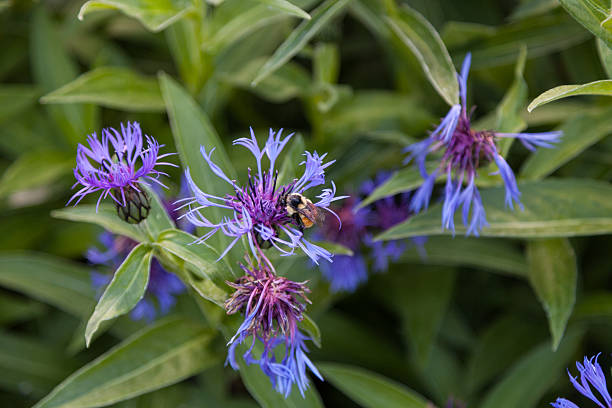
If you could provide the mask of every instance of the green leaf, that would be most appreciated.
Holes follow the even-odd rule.
[[[46,150],[42,151],[26,152],[11,164],[4,172],[0,181],[0,197],[4,197],[16,192],[41,187],[48,187],[63,176],[69,173],[74,162],[74,156],[70,157],[64,152]]]
[[[511,210],[504,206],[505,189],[501,187],[481,190],[482,199],[489,225],[480,232],[482,237],[500,237],[531,238],[562,237],[604,234],[612,233],[612,188],[608,183],[582,179],[549,179],[541,181],[519,183],[524,212],[519,209]],[[415,236],[438,235],[452,235],[452,232],[441,228],[441,205],[436,205],[424,213],[416,215],[375,237],[376,240],[392,240]],[[456,235],[465,234],[466,230],[459,215],[455,214]]]
[[[522,317],[511,315],[500,318],[485,328],[473,350],[467,365],[467,370],[465,375],[469,392],[474,392],[486,385],[495,377],[507,369],[525,353],[539,342],[539,326],[535,323],[529,323]]]
[[[109,204],[101,204],[96,212],[96,205],[90,205],[80,204],[77,206],[55,210],[50,213],[53,217],[72,221],[92,223],[100,226],[113,233],[126,236],[140,242],[147,241],[147,237],[143,231],[136,225],[127,223],[119,218],[113,205]]]
[[[162,93],[166,106],[176,146],[184,169],[188,169],[194,181],[201,190],[210,194],[223,197],[231,188],[225,181],[215,175],[201,155],[200,148],[202,147],[208,152],[215,148],[212,158],[215,163],[219,165],[230,179],[236,179],[236,173],[220,139],[207,116],[199,106],[183,88],[170,77],[161,72],[160,79]],[[225,248],[228,242],[220,233],[210,239],[216,248]],[[216,206],[209,209],[212,219],[221,219],[222,212]]]
[[[278,48],[272,56],[259,71],[252,84],[256,85],[269,75],[275,71],[297,54],[308,42],[314,36],[333,18],[343,10],[350,0],[327,0],[312,12],[312,18],[301,23],[287,38]]]
[[[30,50],[34,77],[41,88],[43,92],[50,92],[72,81],[77,75],[77,69],[75,64],[66,53],[66,48],[63,44],[57,31],[53,26],[44,7],[38,7],[31,22],[31,45]],[[85,139],[86,134],[94,129],[96,111],[92,105],[83,105],[72,104],[60,106],[48,106],[47,109],[51,116],[70,144],[75,144]]]
[[[3,374],[0,378],[0,387],[31,397],[40,397],[46,393],[74,369],[74,361],[66,357],[62,351],[57,349],[50,344],[44,343],[38,339],[0,331],[0,368]]]
[[[602,112],[578,114],[566,121],[560,129],[563,133],[559,143],[556,143],[553,148],[540,148],[527,159],[520,171],[520,177],[524,179],[534,180],[543,178],[549,175],[566,163],[573,159],[588,148],[612,133],[612,110],[607,109]]]
[[[430,82],[443,99],[451,106],[459,104],[459,88],[456,76],[456,72],[449,54],[437,31],[421,14],[407,6],[403,6],[397,15],[386,18],[389,26],[407,47],[411,49],[419,61],[423,70]]]
[[[156,78],[142,76],[129,68],[119,67],[101,67],[83,74],[71,82],[42,97],[40,103],[51,104],[91,103],[106,107],[127,111],[160,111],[165,107]]]
[[[300,328],[306,331],[314,343],[317,347],[321,348],[321,332],[317,324],[307,314],[303,313],[304,318],[299,324]]]
[[[325,378],[329,380],[332,384],[364,408],[427,408],[433,406],[425,398],[414,391],[403,385],[373,372],[357,367],[347,365],[331,363],[319,363],[318,366]]]
[[[143,244],[139,244],[131,252],[115,272],[112,280],[107,287],[95,308],[93,313],[88,322],[85,332],[86,345],[89,347],[92,337],[98,329],[103,321],[109,320],[122,315],[130,311],[143,297],[148,283],[150,266],[153,253],[152,249]]]
[[[521,116],[522,111],[524,110],[527,99],[527,84],[523,77],[527,53],[527,49],[523,45],[516,64],[514,81],[495,111],[496,119],[495,131],[505,133],[518,133],[524,130],[527,126],[526,122]],[[506,157],[515,138],[503,138],[498,143],[498,148],[502,156]]]
[[[208,35],[204,41],[203,46],[206,51],[212,55],[216,55],[229,49],[232,44],[252,33],[263,28],[288,20],[289,16],[284,12],[280,10],[271,8],[256,1],[244,0],[228,0],[215,10],[215,12],[207,22],[208,29]],[[317,2],[317,0],[299,0],[293,2],[298,4],[302,8],[306,8]]]
[[[153,189],[148,186],[142,185],[148,194],[150,200],[151,208],[148,216],[140,225],[151,235],[150,239],[153,241],[157,239],[161,232],[169,229],[176,228],[174,223],[157,193]]]
[[[77,371],[60,384],[46,397],[37,404],[35,408],[80,408],[105,406],[173,384],[200,372],[210,365],[217,363],[218,359],[209,352],[207,347],[215,335],[212,331],[197,324],[180,319],[175,318],[161,320],[156,324],[139,332]]]
[[[548,342],[535,348],[518,361],[498,384],[493,387],[478,406],[482,408],[519,408],[535,406],[541,398],[564,372],[565,368],[575,352],[582,337],[582,332],[578,330],[569,330],[556,352],[552,351]]]
[[[222,284],[226,280],[231,280],[233,276],[227,265],[221,260],[219,260],[219,253],[214,249],[205,243],[194,243],[198,238],[186,232],[175,229],[170,229],[162,232],[154,245],[177,256],[191,265],[194,273],[201,278],[209,279],[218,284]]]
[[[557,0],[527,0],[520,3],[513,11],[510,17],[512,21],[523,19],[527,17],[537,16],[551,11],[560,5]]]
[[[213,302],[222,307],[228,295],[226,288],[225,280],[233,280],[234,276],[227,264],[225,259],[219,259],[219,253],[206,243],[196,243],[197,237],[183,231],[173,229],[162,232],[159,236],[158,240],[154,245],[155,247],[168,252],[178,257],[187,263],[188,274],[187,278],[192,287],[204,298]]]
[[[454,270],[442,268],[425,268],[408,274],[404,274],[397,277],[397,284],[390,291],[396,295],[392,298],[397,299],[395,305],[402,319],[405,335],[408,339],[413,354],[417,363],[421,368],[425,367],[431,355],[437,335],[452,295],[456,275]],[[393,289],[402,288],[398,291]],[[427,309],[427,313],[422,312]]]
[[[477,41],[469,43],[453,52],[453,57],[460,58],[468,51],[472,51],[472,69],[498,66],[513,63],[517,58],[523,45],[527,46],[529,58],[534,58],[567,49],[574,45],[584,42],[590,38],[589,33],[564,13],[552,13],[548,15],[541,15],[515,22],[499,27],[493,35],[484,37]]]
[[[405,262],[407,261],[432,265],[465,266],[476,268],[486,271],[522,277],[527,275],[527,262],[522,252],[507,240],[480,238],[432,236],[427,238],[421,249],[416,245],[404,252],[400,259]]]
[[[533,288],[544,308],[548,319],[552,340],[552,349],[556,350],[561,340],[575,303],[577,271],[576,258],[572,247],[567,239],[557,238],[558,239],[538,240],[529,242],[527,250],[529,265],[529,279]]]
[[[295,408],[324,408],[320,396],[312,383],[305,392],[303,398],[295,385],[289,396],[286,398],[274,389],[270,380],[263,372],[258,364],[253,364],[247,365],[242,358],[238,358],[238,362],[240,367],[240,375],[243,382],[249,392],[262,408],[278,408],[282,407]],[[246,349],[244,345],[237,348],[236,354],[241,357]],[[261,344],[256,344],[254,354],[258,356],[262,349]]]
[[[0,285],[4,287],[27,295],[42,302],[49,304],[77,317],[84,317],[89,314],[95,303],[95,293],[91,285],[91,268],[48,255],[31,252],[0,252]]]
[[[0,88],[0,122],[1,124],[15,115],[34,105],[40,92],[37,88],[29,85],[23,85],[3,84]]]
[[[165,32],[169,48],[182,79],[192,94],[197,94],[201,89],[205,81],[206,69],[203,54],[201,50],[201,30],[202,18],[199,14],[197,19],[184,18],[171,25]]]
[[[41,316],[47,310],[43,304],[12,295],[4,294],[0,294],[0,326],[29,320]]]
[[[599,80],[587,84],[579,85],[562,85],[548,90],[537,97],[530,103],[527,109],[530,112],[537,107],[556,100],[572,96],[583,95],[595,95],[612,96],[612,80]]]
[[[253,79],[258,71],[263,65],[267,57],[255,58],[237,71],[224,73],[220,75],[221,80],[232,85],[255,93],[264,99],[276,103],[281,103],[297,97],[307,96],[311,91],[313,86],[310,79],[309,74],[304,68],[299,65],[289,62],[285,64],[273,73],[268,76],[255,86],[251,85]]]
[[[598,52],[601,62],[601,64],[607,74],[608,78],[612,78],[612,49],[607,46],[601,39],[597,39],[596,43]]]
[[[604,22],[608,19],[610,11],[610,3],[603,0],[559,0],[564,9],[576,20],[586,28],[593,34],[605,42],[608,47],[612,47],[612,32],[608,30]]]
[[[145,1],[139,0],[88,0],[81,8],[78,15],[79,20],[83,20],[84,16],[94,11],[113,9],[117,10],[140,21],[148,30],[155,32],[161,31],[190,12],[194,12],[195,8],[193,0],[149,0]]]
[[[254,0],[265,5],[271,8],[279,10],[290,15],[298,17],[303,19],[310,20],[311,18],[309,14],[303,10],[286,0]]]
[[[384,183],[380,185],[367,197],[357,206],[357,209],[365,207],[383,198],[391,196],[416,189],[423,184],[424,180],[419,170],[413,167],[405,167],[393,173]],[[435,170],[437,166],[437,163],[426,163],[426,169],[428,174]],[[443,180],[446,175],[440,175],[436,180]]]

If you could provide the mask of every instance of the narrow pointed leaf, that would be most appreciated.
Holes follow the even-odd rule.
[[[551,351],[549,343],[545,343],[535,348],[520,359],[496,385],[489,392],[478,406],[482,408],[519,408],[536,406],[540,399],[561,376],[567,377],[564,371],[576,351],[583,334],[580,330],[573,330],[568,332],[561,344],[556,352]]]
[[[61,383],[46,397],[34,407],[39,408],[84,408],[105,406],[149,392],[175,383],[200,372],[219,360],[206,348],[215,335],[211,330],[182,319],[175,318],[164,320],[137,333],[109,351],[83,367]]]
[[[83,20],[84,16],[94,11],[114,9],[122,12],[127,15],[137,19],[150,31],[157,32],[162,30],[185,15],[194,11],[194,5],[192,0],[156,0],[152,1],[130,0],[88,0],[81,8],[78,15],[79,20]]]
[[[375,190],[358,205],[357,208],[363,208],[383,198],[395,195],[404,192],[414,190],[423,184],[424,180],[419,170],[411,166],[409,167],[405,167],[393,173],[391,177],[382,184],[378,186]],[[438,166],[434,163],[427,163],[426,166],[427,172],[430,173]],[[437,180],[441,180],[446,176],[440,175]]]
[[[310,20],[311,18],[309,14],[303,10],[293,4],[287,0],[255,0],[273,9],[277,9],[283,12],[303,19]]]
[[[546,91],[534,99],[528,106],[528,111],[530,112],[537,107],[553,101],[572,96],[585,95],[593,95],[612,96],[612,80],[601,80],[580,85],[564,85],[553,88]]]
[[[612,187],[606,182],[578,179],[548,179],[543,181],[519,183],[519,189],[522,194],[520,198],[526,210],[505,208],[504,201],[505,192],[503,187],[482,189],[481,194],[489,226],[481,230],[481,236],[527,238],[563,237],[587,235],[608,234],[612,232]],[[441,205],[435,205],[426,212],[416,215],[375,237],[378,240],[391,240],[415,236],[438,235],[452,235],[451,231],[441,229]],[[455,215],[456,235],[464,235],[466,230],[459,215]]]
[[[309,40],[321,30],[333,18],[341,12],[350,0],[327,0],[314,10],[311,15],[312,18],[303,22],[291,33],[259,71],[256,77],[253,81],[253,85],[257,85],[261,81],[293,57],[307,44]]]
[[[612,47],[612,31],[603,23],[610,17],[610,3],[604,0],[559,0],[564,9],[577,21],[590,31],[593,34],[605,42],[608,47]]]
[[[566,121],[560,129],[564,133],[559,142],[555,144],[553,148],[540,148],[527,159],[520,171],[520,178],[534,180],[546,177],[593,145],[612,133],[612,110],[608,109],[601,112],[579,114]]]
[[[106,107],[129,111],[159,111],[165,108],[157,80],[153,77],[146,77],[139,74],[130,69],[121,67],[101,67],[83,74],[71,82],[42,97],[40,103],[51,104],[84,103],[91,103]]]
[[[153,253],[151,248],[143,244],[136,246],[115,272],[114,277],[105,290],[87,324],[85,332],[85,336],[87,347],[90,344],[92,337],[104,321],[112,319],[122,315],[130,311],[143,297],[147,287],[149,276],[149,271]]]
[[[552,340],[552,349],[556,350],[561,340],[575,303],[577,276],[577,267],[575,255],[572,247],[567,239],[559,238],[557,239],[537,240],[529,242],[527,251],[529,263],[529,279],[533,288],[544,308],[548,319]]]
[[[96,205],[79,204],[78,206],[64,208],[52,211],[51,215],[56,218],[80,222],[92,223],[98,225],[111,232],[128,237],[140,242],[148,240],[143,231],[135,225],[126,222],[120,219],[113,205],[109,204],[101,204],[96,212]]]
[[[400,9],[398,15],[387,18],[387,24],[403,42],[416,56],[430,82],[443,99],[451,106],[459,103],[459,88],[456,76],[456,71],[449,54],[437,31],[422,15],[410,7],[405,6]]]
[[[331,363],[320,363],[318,366],[325,377],[336,387],[361,406],[365,408],[427,408],[433,405],[423,397],[404,385],[370,371],[357,367],[347,365]]]
[[[25,294],[32,298],[51,305],[77,317],[86,317],[91,311],[95,303],[95,292],[92,287],[89,267],[45,254],[32,252],[0,252],[0,286]]]

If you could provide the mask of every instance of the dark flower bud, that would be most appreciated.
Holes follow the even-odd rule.
[[[115,188],[112,192],[114,198],[116,199],[115,204],[118,216],[123,220],[131,224],[138,224],[148,217],[151,208],[149,196],[144,190],[138,190],[135,188],[130,186],[123,189],[123,196],[121,190]]]

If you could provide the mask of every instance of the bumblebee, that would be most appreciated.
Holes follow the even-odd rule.
[[[295,222],[302,233],[305,228],[309,228],[317,223],[321,223],[324,218],[324,214],[320,212],[318,208],[309,199],[302,195],[297,193],[291,193],[286,196],[284,202],[287,213]]]

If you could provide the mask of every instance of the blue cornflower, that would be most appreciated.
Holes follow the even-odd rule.
[[[236,282],[227,282],[236,291],[225,303],[227,314],[242,312],[246,318],[228,343],[228,355],[226,361],[235,371],[239,369],[235,354],[236,347],[250,338],[252,343],[243,356],[246,364],[259,364],[262,370],[269,378],[274,388],[286,397],[290,394],[293,385],[295,383],[303,396],[309,382],[306,373],[306,367],[322,380],[321,375],[308,357],[305,341],[310,339],[298,330],[298,322],[302,320],[306,302],[310,303],[306,295],[309,291],[305,282],[294,282],[284,277],[278,276],[270,270],[266,264],[261,264],[256,267],[250,264],[242,267],[246,274]],[[253,351],[257,338],[263,345],[263,351],[258,359]],[[277,362],[276,357],[278,349],[284,349],[282,361]]]
[[[159,155],[159,150],[162,146],[151,136],[145,136],[147,144],[145,148],[142,132],[137,122],[129,122],[125,125],[121,124],[121,133],[112,128],[103,129],[101,141],[95,132],[87,138],[89,147],[82,144],[78,144],[76,159],[77,164],[74,170],[74,175],[77,181],[73,186],[82,185],[81,189],[70,198],[69,203],[76,199],[75,205],[90,193],[101,192],[97,202],[96,210],[103,199],[110,195],[116,204],[119,215],[125,220],[131,223],[138,223],[147,217],[150,207],[149,199],[144,191],[139,188],[139,184],[146,180],[163,185],[158,179],[159,175],[168,175],[156,169],[156,166],[164,165],[177,166],[160,160],[173,153]]]
[[[444,199],[442,213],[442,227],[455,232],[454,215],[462,206],[462,223],[468,227],[467,234],[477,235],[487,223],[484,209],[479,191],[475,184],[478,167],[494,162],[498,169],[495,174],[500,174],[504,183],[506,192],[505,204],[512,209],[515,202],[521,209],[520,194],[513,171],[503,157],[498,152],[495,142],[501,138],[518,138],[528,150],[535,150],[536,146],[551,148],[563,134],[559,131],[540,133],[499,133],[492,131],[477,131],[471,128],[470,115],[466,103],[467,79],[470,66],[471,56],[469,52],[463,63],[461,73],[458,77],[461,103],[453,106],[435,130],[424,140],[407,147],[405,151],[409,152],[406,163],[414,159],[425,181],[415,193],[410,203],[410,209],[414,212],[418,212],[428,207],[436,178],[441,174],[446,175],[446,185],[444,189]],[[425,162],[428,153],[442,151],[443,155],[439,166],[429,174],[426,169]]]
[[[131,319],[153,321],[158,314],[163,315],[167,314],[176,301],[176,296],[184,292],[185,287],[179,278],[165,270],[157,260],[153,259],[151,266],[147,290],[144,296],[130,313]],[[92,264],[108,266],[117,269],[130,252],[138,243],[132,239],[122,236],[117,236],[105,231],[99,237],[100,244],[104,247],[103,251],[95,247],[89,249],[85,255]],[[111,281],[113,275],[92,272],[91,278],[93,288],[100,290]]]
[[[327,154],[311,153],[307,151],[303,155],[307,158],[300,164],[305,166],[302,177],[282,186],[277,186],[278,171],[274,168],[278,156],[293,134],[281,139],[282,129],[277,132],[270,130],[269,138],[261,150],[251,128],[251,138],[242,138],[235,140],[232,144],[247,147],[255,157],[258,171],[254,176],[248,170],[248,184],[244,187],[229,179],[221,169],[211,159],[214,148],[208,153],[202,145],[201,152],[213,173],[231,185],[235,193],[220,197],[204,193],[193,181],[188,168],[185,173],[187,180],[194,196],[185,200],[189,210],[186,215],[187,219],[196,226],[210,228],[210,231],[200,238],[197,242],[203,242],[219,231],[233,239],[221,255],[220,260],[242,237],[246,237],[253,253],[257,257],[263,256],[262,249],[273,247],[280,251],[282,255],[291,255],[296,248],[300,248],[317,264],[320,257],[331,261],[332,254],[323,248],[308,242],[303,236],[303,229],[286,210],[288,194],[301,194],[309,189],[325,183],[325,169],[335,161],[323,162]],[[332,181],[331,188],[327,188],[318,196],[319,200],[313,204],[317,207],[333,213],[329,208],[330,203],[346,197],[335,197],[336,187]],[[209,207],[216,207],[231,210],[231,216],[224,217],[218,222],[210,221],[199,211]],[[269,168],[264,171],[262,164],[264,154],[269,159]]]
[[[583,365],[576,361],[576,366],[580,375],[580,382],[578,382],[577,377],[573,377],[568,370],[568,375],[572,384],[581,394],[590,399],[602,408],[612,408],[612,398],[607,389],[606,379],[602,369],[597,360],[601,353],[590,358],[584,357]],[[554,402],[550,404],[556,408],[578,408],[576,404],[564,398],[559,398]],[[599,397],[595,395],[591,387],[592,387],[599,393]],[[600,400],[600,396],[603,401]]]
[[[411,214],[408,206],[411,193],[403,193],[384,198],[365,207],[357,208],[358,202],[356,198],[352,197],[345,201],[336,211],[342,226],[340,230],[332,219],[322,229],[322,237],[327,240],[341,244],[353,251],[354,255],[335,255],[333,264],[324,262],[321,265],[322,274],[330,283],[331,292],[353,292],[361,283],[366,281],[368,268],[363,253],[363,246],[370,248],[370,254],[373,261],[372,265],[375,272],[383,272],[387,270],[390,261],[397,261],[408,246],[404,240],[397,240],[385,242],[373,242],[371,230],[385,230],[407,219]],[[390,177],[390,173],[381,172],[374,179],[365,181],[359,190],[359,195],[364,197],[369,195]],[[422,247],[424,238],[418,236],[412,240],[417,246]]]

